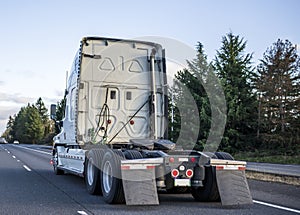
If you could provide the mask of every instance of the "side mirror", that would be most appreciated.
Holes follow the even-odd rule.
[[[50,109],[50,118],[55,121],[56,119],[56,105],[55,104],[51,104]]]

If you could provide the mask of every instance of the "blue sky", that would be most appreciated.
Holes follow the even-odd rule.
[[[85,36],[98,36],[124,38],[133,38],[147,36],[155,36],[172,38],[193,47],[198,41],[202,42],[209,59],[213,59],[217,50],[221,45],[222,36],[231,31],[247,40],[247,52],[253,52],[255,66],[262,56],[264,51],[279,38],[288,39],[295,44],[300,44],[300,1],[294,0],[251,0],[246,1],[236,0],[216,0],[204,1],[200,0],[180,1],[159,0],[145,1],[114,1],[88,0],[84,1],[70,0],[47,0],[43,1],[33,0],[22,1],[14,0],[0,1],[0,27],[1,31],[0,38],[1,43],[0,66],[0,134],[4,131],[9,115],[15,114],[23,106],[36,101],[41,96],[48,106],[62,98],[65,85],[65,73],[69,69],[81,38]]]

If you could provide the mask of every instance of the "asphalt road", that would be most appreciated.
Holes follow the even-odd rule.
[[[219,203],[203,203],[195,202],[190,194],[159,194],[160,206],[137,206],[115,205],[109,205],[104,202],[101,196],[93,196],[88,194],[86,190],[83,178],[71,175],[64,175],[58,176],[53,173],[52,168],[49,162],[50,158],[50,151],[46,149],[31,147],[31,149],[24,148],[24,145],[14,145],[6,144],[0,146],[0,214],[65,214],[140,214],[202,214],[265,214],[295,214],[300,213],[300,187],[275,183],[249,180],[250,189],[255,203],[249,206],[231,207],[224,207]]]

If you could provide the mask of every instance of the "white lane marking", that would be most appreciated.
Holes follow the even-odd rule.
[[[12,157],[15,159],[16,159],[16,156],[13,155]]]
[[[264,202],[255,200],[253,200],[254,203],[263,205],[279,209],[288,211],[298,213],[300,214],[300,210],[298,210],[290,208],[280,206]]]
[[[10,154],[10,151],[7,151],[8,154]]]
[[[25,165],[22,166],[28,171],[31,172],[31,169]]]
[[[38,150],[25,147],[21,146],[16,146],[18,147],[29,150],[40,153],[50,155],[52,155],[52,153]]]
[[[17,162],[20,162],[20,160],[17,160]]]
[[[89,215],[84,211],[77,211],[78,214],[85,215]]]

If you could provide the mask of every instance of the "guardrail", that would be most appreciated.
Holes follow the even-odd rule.
[[[250,171],[273,174],[285,176],[300,177],[300,165],[295,165],[279,164],[263,163],[247,162],[247,170]]]

